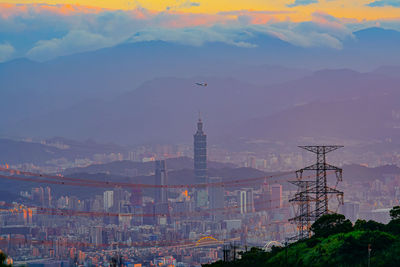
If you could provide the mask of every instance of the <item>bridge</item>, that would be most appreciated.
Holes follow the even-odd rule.
[[[263,250],[265,251],[269,251],[267,252],[271,251],[272,247],[275,246],[279,247],[283,247],[285,246],[281,243],[277,241],[269,241],[264,245]]]

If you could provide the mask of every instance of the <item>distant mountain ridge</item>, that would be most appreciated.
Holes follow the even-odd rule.
[[[115,175],[126,176],[129,172],[131,177],[138,176],[149,175],[154,172],[155,166],[154,161],[146,162],[141,162],[129,161],[126,160],[122,161],[117,161],[109,163],[103,164],[96,164],[85,167],[67,169],[63,172],[66,175],[74,173],[87,173],[91,174],[102,173],[106,173]],[[193,169],[194,164],[192,158],[184,157],[180,157],[178,158],[172,158],[166,159],[166,166],[169,171],[173,171],[187,169]],[[207,162],[208,168],[217,169],[228,168],[232,168],[237,167],[233,164],[227,163],[211,162]]]
[[[103,154],[104,153],[125,153],[126,149],[113,144],[101,144],[88,140],[85,142],[79,142],[70,140],[63,138],[54,138],[46,140],[46,144],[36,142],[20,141],[5,139],[0,139],[0,164],[19,164],[23,163],[44,164],[49,160],[64,158],[68,160],[74,160],[77,158],[84,158],[88,157],[90,158],[97,153]],[[57,143],[67,147],[64,149],[56,146]]]
[[[345,40],[343,50],[297,47],[271,36],[256,34],[251,41],[257,44],[257,48],[242,48],[220,43],[208,43],[201,47],[195,47],[157,41],[125,44],[110,48],[63,57],[43,63],[37,63],[26,60],[17,60],[0,64],[0,86],[2,93],[0,100],[0,112],[4,121],[0,126],[0,135],[24,137],[28,136],[39,137],[61,136],[81,140],[91,138],[102,141],[117,141],[122,144],[136,144],[146,142],[188,142],[191,138],[198,111],[202,111],[210,138],[231,134],[233,130],[245,137],[257,137],[257,133],[243,131],[244,126],[255,129],[260,126],[251,126],[251,121],[255,119],[256,123],[271,123],[271,127],[278,127],[269,119],[261,120],[270,116],[286,117],[281,112],[298,111],[300,106],[318,102],[346,101],[355,100],[350,105],[362,104],[358,98],[366,97],[378,102],[382,95],[388,94],[388,98],[396,98],[400,74],[399,69],[393,65],[400,62],[399,46],[400,32],[375,28],[354,32],[354,39]],[[390,118],[388,107],[384,101],[375,105],[379,110],[381,104],[385,110],[381,115],[385,117],[384,129],[394,123]],[[354,62],[375,71],[362,73],[343,68],[354,67]],[[207,81],[209,86],[203,89],[193,85],[199,81]],[[389,106],[393,114],[397,114],[397,103]],[[281,128],[284,133],[297,130],[297,128]],[[380,137],[393,134],[391,129],[387,134],[383,129]],[[334,119],[338,123],[344,117],[338,114]],[[326,69],[312,73],[308,68]],[[380,65],[393,66],[376,69]],[[303,121],[308,121],[305,113]],[[308,113],[320,113],[315,110]],[[274,65],[291,66],[290,68]]]
[[[195,79],[162,78],[145,83],[142,87],[107,101],[98,101],[84,102],[71,108],[19,122],[14,129],[20,133],[26,132],[35,135],[62,135],[73,139],[88,138],[103,141],[119,140],[120,143],[134,144],[149,142],[169,143],[180,142],[191,142],[198,111],[202,112],[206,130],[212,143],[214,138],[228,135],[237,137],[291,140],[303,137],[328,136],[342,138],[367,138],[380,139],[388,137],[398,138],[397,130],[400,108],[398,101],[400,94],[399,86],[400,77],[389,77],[378,72],[364,73],[343,69],[319,71],[298,80],[265,87],[257,86],[230,79],[207,77],[208,86],[204,88],[195,86]]]

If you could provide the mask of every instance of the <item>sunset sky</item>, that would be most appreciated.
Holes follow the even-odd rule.
[[[245,0],[220,0],[216,1],[212,0],[197,0],[193,1],[185,0],[180,1],[172,0],[87,0],[43,0],[39,1],[21,0],[17,1],[0,1],[1,3],[18,4],[44,4],[55,5],[64,4],[77,5],[110,9],[115,9],[129,10],[139,7],[158,12],[167,11],[176,11],[188,13],[193,13],[216,14],[222,12],[245,10],[254,11],[271,11],[284,13],[277,17],[288,19],[289,18],[295,21],[300,21],[309,19],[311,14],[316,11],[328,13],[333,16],[344,18],[361,20],[365,19],[370,20],[400,18],[400,0],[354,0],[285,0]]]
[[[252,43],[246,41],[242,34],[256,31],[271,35],[293,44],[306,47],[323,46],[341,50],[343,40],[350,37],[353,31],[370,27],[379,27],[400,30],[400,0],[278,0],[217,0],[197,0],[193,1],[155,0],[151,1],[137,0],[52,0],[35,1],[25,0],[0,2],[0,63],[18,57],[25,57],[35,60],[41,61],[65,55],[112,46],[125,42],[159,40],[185,43],[197,46],[207,42],[217,41],[245,47],[255,47]]]

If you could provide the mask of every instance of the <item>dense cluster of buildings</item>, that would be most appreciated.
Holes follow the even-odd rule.
[[[106,188],[100,193],[93,194],[88,197],[78,197],[71,191],[56,197],[49,186],[39,186],[20,193],[21,203],[0,203],[3,208],[0,212],[0,248],[8,254],[18,263],[25,263],[29,266],[42,266],[93,265],[108,266],[116,262],[124,266],[196,266],[223,258],[221,244],[229,243],[242,248],[253,245],[262,246],[269,240],[283,240],[286,236],[294,233],[295,229],[286,221],[294,213],[286,203],[290,192],[282,190],[282,184],[269,184],[265,181],[259,181],[258,185],[250,184],[227,186],[221,177],[209,177],[207,170],[207,137],[203,130],[203,122],[199,119],[193,147],[195,184],[187,188],[168,187],[168,167],[165,160],[154,160],[154,176],[154,186],[148,189],[137,186]]]
[[[266,179],[251,183],[247,181],[233,184],[219,177],[209,177],[207,165],[207,136],[203,129],[203,121],[199,119],[194,137],[193,150],[195,184],[186,187],[169,186],[167,162],[161,156],[146,154],[148,158],[141,159],[154,163],[153,175],[147,177],[155,182],[149,187],[119,185],[114,187],[100,188],[84,197],[71,191],[54,194],[51,185],[36,186],[27,191],[20,192],[20,201],[9,203],[0,201],[0,249],[8,254],[17,264],[21,263],[30,266],[199,266],[204,263],[213,262],[223,257],[223,244],[233,245],[239,251],[252,246],[262,247],[271,240],[282,242],[296,234],[295,226],[287,221],[296,213],[288,200],[295,192],[295,188]],[[383,222],[388,220],[388,208],[397,204],[400,200],[400,184],[397,176],[388,174],[384,181],[362,182],[349,181],[345,179],[341,189],[345,191],[346,201],[339,211],[354,222],[359,218],[372,219]],[[247,156],[242,165],[263,169],[269,164],[253,156]],[[298,164],[303,164],[303,159],[293,155]],[[171,152],[167,149],[160,151],[166,155]],[[138,155],[132,152],[129,156],[133,158]]]

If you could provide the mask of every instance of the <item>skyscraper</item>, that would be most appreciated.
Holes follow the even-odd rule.
[[[200,184],[202,183],[206,183],[207,175],[207,136],[203,131],[203,123],[200,117],[197,124],[197,131],[194,135],[194,166],[196,183]]]
[[[156,219],[156,224],[168,224],[171,222],[169,213],[168,192],[167,188],[163,187],[159,188],[155,188],[155,200],[154,213],[157,214]],[[167,177],[166,160],[156,160],[155,163],[155,184],[158,185],[165,186],[167,183]]]
[[[112,191],[106,191],[103,193],[103,197],[104,201],[103,200],[104,205],[104,209],[106,212],[111,210],[110,209],[113,207],[113,196],[114,192]]]
[[[239,191],[240,212],[241,214],[250,213],[254,212],[254,202],[253,189],[251,188],[246,188],[244,189]]]
[[[271,208],[281,208],[282,206],[282,185],[278,184],[273,184],[271,187]]]
[[[246,191],[242,190],[240,191],[239,192],[239,197],[240,209],[240,213],[242,214],[247,213],[247,202]]]
[[[33,201],[34,201],[41,204],[40,205],[44,206],[45,203],[44,198],[44,189],[41,187],[37,187],[39,188],[32,188],[31,192]]]
[[[165,160],[158,160],[156,161],[155,162],[155,184],[158,185],[164,186],[167,182],[167,173],[166,164]],[[166,203],[168,202],[168,198],[167,189],[164,187],[160,188],[156,188],[155,191],[155,204],[162,203]]]
[[[194,164],[195,184],[205,184],[207,180],[207,137],[203,130],[203,123],[200,117],[197,124],[197,130],[194,136]],[[208,195],[206,189],[199,188],[195,192],[195,197],[196,207],[206,207],[208,203]]]
[[[51,188],[47,186],[44,191],[44,203],[46,207],[51,207],[52,203]]]
[[[265,180],[264,183],[262,185],[262,191],[259,199],[255,204],[255,210],[258,211],[269,211],[271,208],[271,189],[269,185]]]
[[[138,187],[133,187],[131,193],[130,201],[132,206],[137,207],[142,207],[143,205],[143,195],[142,188]]]
[[[102,243],[102,234],[103,230],[101,226],[95,226],[91,228],[90,229],[90,239],[91,243],[97,245],[101,245]]]
[[[224,206],[224,190],[222,186],[210,186],[208,190],[209,195],[210,199],[210,206],[212,218],[215,221],[219,221],[223,219],[223,210],[222,210]],[[209,180],[210,183],[220,183],[222,182],[222,178],[218,177],[211,177]]]
[[[125,191],[119,186],[118,186],[113,189],[113,211],[118,213],[121,212],[121,204],[125,199]]]

